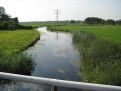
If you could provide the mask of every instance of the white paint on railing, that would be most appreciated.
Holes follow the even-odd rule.
[[[38,84],[42,84],[54,86],[61,87],[73,88],[80,89],[94,90],[101,91],[121,91],[121,87],[119,86],[104,85],[100,84],[86,83],[82,82],[68,81],[64,80],[60,80],[48,78],[36,77],[32,76],[28,76],[15,74],[0,72],[0,78],[5,79],[17,81],[19,81],[33,83]]]

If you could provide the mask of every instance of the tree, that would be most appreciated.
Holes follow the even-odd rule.
[[[25,26],[19,25],[19,21],[17,17],[13,18],[11,18],[11,16],[5,13],[5,9],[2,7],[0,7],[0,30],[9,30],[22,29],[31,29],[34,27],[30,26]]]
[[[121,25],[121,19],[120,19],[116,21],[116,24]]]
[[[104,20],[100,18],[96,17],[89,17],[87,18],[83,21],[87,24],[103,24],[104,22]]]
[[[9,17],[11,16],[6,14],[1,14],[0,17],[0,29],[4,30],[2,29],[6,30],[9,29],[11,30],[16,29],[20,26],[17,25],[19,25],[19,21],[17,17],[13,18]]]
[[[72,24],[76,23],[76,20],[71,20],[70,23]]]
[[[9,16],[6,14],[1,14],[0,17],[1,17],[0,20],[3,21],[9,21]]]
[[[17,17],[16,17],[14,18],[13,19],[16,24],[19,24],[19,21]]]
[[[105,22],[110,25],[115,25],[116,24],[114,20],[113,19],[109,19]]]

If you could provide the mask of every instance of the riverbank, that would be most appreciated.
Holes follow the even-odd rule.
[[[121,75],[120,77],[121,71],[121,47],[120,49],[121,43],[121,39],[119,35],[121,34],[121,30],[120,32],[121,26],[56,26],[54,27],[50,27],[51,30],[60,31],[65,31],[72,32],[73,34],[73,41],[78,48],[80,52],[80,55],[82,55],[81,63],[80,65],[82,70],[82,74],[86,82],[97,83],[115,85],[121,85]]]
[[[0,45],[1,43],[0,48],[0,71],[8,72],[13,73],[23,74],[30,75],[33,67],[33,63],[32,62],[31,57],[25,56],[27,55],[20,53],[38,40],[37,39],[41,38],[40,37],[40,33],[38,31],[32,30],[17,30],[15,31],[0,31]]]

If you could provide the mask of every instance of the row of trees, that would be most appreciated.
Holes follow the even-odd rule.
[[[12,19],[9,15],[5,14],[1,14],[0,17],[0,30],[9,30],[22,29],[32,29],[34,27],[30,26],[27,26],[19,25],[19,21],[17,17],[13,18]]]
[[[116,21],[112,19],[105,20],[101,18],[95,17],[89,17],[85,19],[84,22],[84,23],[89,24],[106,24],[113,25],[117,24],[121,25],[121,18],[120,20],[116,20]]]
[[[19,24],[18,18],[17,17],[13,18],[12,19],[9,15],[5,14],[1,14],[0,17],[0,30],[11,29],[17,29],[17,28]]]

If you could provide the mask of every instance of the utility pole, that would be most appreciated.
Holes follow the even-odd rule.
[[[61,10],[57,9],[55,11],[54,9],[56,16],[56,21],[58,22],[59,21],[59,17],[60,11]]]

